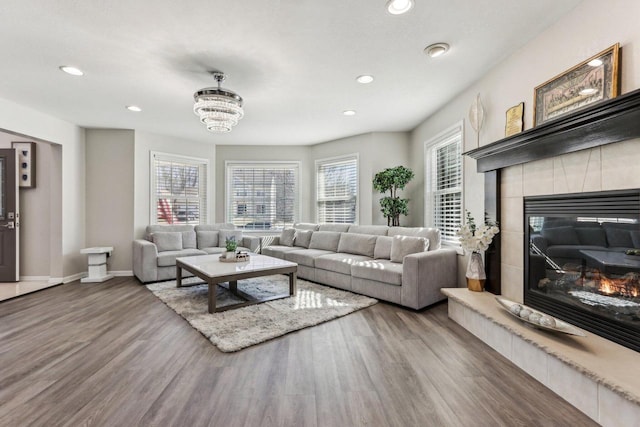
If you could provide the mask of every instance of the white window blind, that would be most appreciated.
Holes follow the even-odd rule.
[[[316,164],[317,200],[317,222],[322,223],[357,223],[358,172],[358,159],[356,155],[333,159],[318,160]]]
[[[226,162],[226,220],[241,228],[248,230],[278,230],[291,226],[298,220],[299,212],[299,163],[263,163],[259,162],[251,163]]]
[[[207,220],[207,188],[208,160],[180,156],[155,152],[151,152],[151,224],[205,224]]]
[[[426,153],[425,165],[427,165],[427,175],[429,181],[425,198],[428,204],[426,223],[440,230],[443,243],[459,245],[459,240],[456,236],[456,232],[462,224],[463,214],[463,199],[462,187],[463,183],[462,168],[462,125],[460,124],[445,132],[428,143]]]

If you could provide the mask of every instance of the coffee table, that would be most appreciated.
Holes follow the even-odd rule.
[[[236,262],[221,262],[219,253],[212,255],[205,255],[176,258],[176,279],[177,287],[182,287],[182,270],[186,270],[205,281],[208,285],[208,309],[209,313],[219,312],[296,295],[297,264],[277,258],[256,254],[251,254],[248,261]],[[287,273],[289,277],[289,293],[270,296],[266,298],[259,299],[238,290],[238,281],[250,278],[267,276]],[[241,303],[216,308],[216,285],[229,281],[229,291],[235,295],[245,300]]]
[[[593,250],[580,250],[580,253],[590,260],[595,261],[601,271],[616,274],[623,274],[629,271],[640,271],[640,257],[634,256],[629,256],[622,252],[616,252]]]

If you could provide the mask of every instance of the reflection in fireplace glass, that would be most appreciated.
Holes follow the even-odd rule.
[[[640,226],[637,219],[609,217],[610,218],[558,216],[529,216],[529,261],[528,282],[530,291],[543,294],[558,301],[623,323],[636,328],[640,325]]]

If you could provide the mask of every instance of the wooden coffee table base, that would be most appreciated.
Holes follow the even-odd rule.
[[[297,265],[290,263],[286,266],[280,266],[265,270],[247,271],[225,275],[215,274],[208,274],[191,265],[178,259],[176,261],[176,283],[177,287],[182,287],[182,269],[186,270],[205,281],[208,285],[208,313],[220,312],[292,296],[296,295],[297,273]],[[274,295],[264,298],[257,298],[243,292],[238,289],[238,281],[250,278],[269,276],[278,274],[285,274],[289,276],[289,293]],[[221,307],[216,307],[216,286],[225,282],[229,282],[229,291],[234,295],[246,301]]]

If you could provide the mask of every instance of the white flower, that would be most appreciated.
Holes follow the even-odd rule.
[[[476,251],[486,251],[493,240],[494,236],[500,232],[499,227],[495,224],[491,222],[487,222],[478,226],[476,229],[475,222],[471,216],[467,213],[468,223],[462,225],[456,234],[459,238],[460,244],[464,250],[473,252]]]

